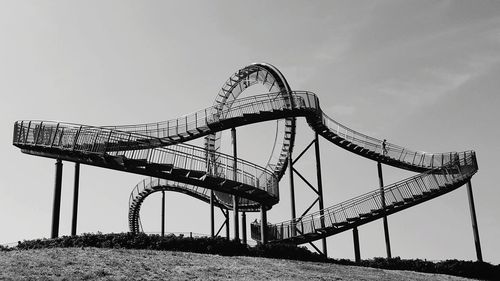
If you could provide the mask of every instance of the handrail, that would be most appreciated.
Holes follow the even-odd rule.
[[[176,131],[172,124],[180,124],[179,127],[185,127],[188,123],[188,128],[196,129],[212,122],[220,121],[219,116],[233,116],[235,112],[242,108],[246,108],[258,105],[260,103],[267,103],[273,100],[277,102],[283,101],[287,99],[279,92],[272,92],[274,93],[269,93],[245,97],[232,101],[227,111],[222,111],[224,114],[218,114],[216,106],[210,106],[192,113],[184,115],[178,118],[170,119],[165,121],[137,124],[132,124],[108,126],[101,126],[104,128],[112,129],[127,132],[141,133],[145,135],[153,137],[155,132],[156,133],[164,131],[172,132]],[[197,123],[199,127],[191,127]],[[186,119],[191,121],[187,123],[184,122]]]
[[[87,126],[68,123],[45,121],[19,121],[15,122],[14,144],[54,147],[63,150],[67,150],[115,155],[121,155],[133,159],[144,159],[149,163],[159,163],[164,164],[174,162],[177,168],[188,169],[196,167],[199,172],[207,169],[206,149],[185,144],[179,144],[162,147],[164,139],[140,134],[134,131],[127,132],[108,127]],[[330,132],[351,143],[387,157],[399,163],[405,163],[411,167],[422,167],[426,168],[439,167],[446,164],[453,159],[456,152],[441,153],[439,154],[414,151],[389,143],[386,146],[387,153],[383,153],[381,141],[353,130],[335,121],[324,114],[319,107],[319,100],[315,94],[305,91],[293,91],[295,107],[289,114],[306,117],[309,121],[315,120],[321,115],[321,122]],[[257,188],[264,190],[275,196],[278,194],[277,181],[272,171],[241,159],[237,160],[239,174],[237,178],[232,178],[232,156],[216,152],[219,167],[218,176],[233,180],[243,179],[248,184],[262,183]],[[261,112],[269,112],[286,109],[291,110],[286,100],[286,96],[278,92],[259,95],[235,100],[229,111],[223,113],[226,119],[241,117],[245,114],[257,114]],[[154,128],[168,128],[171,121],[155,123]],[[209,121],[207,125],[212,126],[223,121],[215,118]],[[203,112],[213,112],[213,106],[203,110]],[[153,125],[147,124],[145,131],[152,132],[147,127]],[[212,132],[218,128],[207,128]],[[121,129],[128,127],[115,126]],[[138,126],[129,128],[138,129]],[[176,124],[180,123],[177,118]]]
[[[275,231],[273,233],[275,240],[290,239],[296,237],[303,237],[308,234],[312,233],[316,233],[317,229],[323,229],[332,228],[338,225],[347,224],[351,221],[358,220],[365,216],[369,216],[375,213],[379,213],[385,210],[408,200],[412,201],[426,194],[430,194],[445,186],[454,184],[458,181],[471,177],[478,169],[474,151],[467,151],[458,155],[458,158],[445,166],[429,170],[421,174],[405,179],[384,187],[384,191],[383,196],[379,189],[374,190],[308,215],[295,220],[289,220],[274,224],[270,224],[268,228]],[[258,229],[259,225],[255,223],[251,223],[254,229]],[[386,201],[382,205],[382,197]]]
[[[129,197],[129,206],[145,198],[143,196],[139,196],[140,193],[149,190],[155,190],[161,188],[162,186],[169,187],[179,190],[181,192],[187,192],[209,199],[210,195],[209,196],[210,190],[205,188],[193,185],[181,183],[174,181],[159,178],[149,177],[140,181],[133,189]],[[245,198],[239,198],[239,204],[240,208],[245,208],[246,206],[258,209],[259,203],[249,200]],[[226,204],[225,208],[232,208],[232,206],[227,206]]]
[[[143,201],[152,193],[164,190],[180,192],[209,203],[210,199],[210,190],[205,188],[196,186],[158,178],[149,177],[142,180],[133,188],[129,198],[129,226],[132,231],[135,232],[139,229],[139,212]],[[251,212],[260,210],[260,204],[245,198],[239,197],[239,207],[241,211],[249,211]],[[231,209],[233,205],[229,205],[222,201],[216,198],[214,204],[226,209]]]
[[[207,164],[206,159],[206,151],[202,148],[186,144],[177,144],[166,147],[146,148],[141,147],[143,135],[129,132],[125,132],[99,127],[77,125],[59,122],[43,121],[38,122],[30,121],[31,128],[25,126],[25,121],[18,121],[14,124],[16,129],[14,144],[35,146],[39,147],[56,148],[62,151],[76,151],[86,153],[105,154],[122,157],[126,160],[130,159],[143,160],[147,163],[162,164],[172,164],[175,168],[199,171],[206,171]],[[277,180],[272,172],[258,165],[241,159],[236,159],[237,172],[235,179],[233,171],[233,156],[217,152],[217,157],[222,160],[221,172],[218,177],[243,183],[265,191],[274,197],[278,196]],[[26,138],[21,142],[20,134],[25,134]]]
[[[186,115],[181,118],[154,123],[148,123],[136,125],[104,126],[104,127],[82,126],[84,130],[91,129],[120,132],[123,134],[130,133],[136,135],[141,135],[141,137],[131,140],[143,143],[139,147],[156,147],[164,145],[161,139],[174,136],[180,133],[187,133],[183,130],[179,131],[179,128],[188,128],[188,130],[195,130],[204,126],[209,126],[217,123],[223,120],[215,116],[208,117],[207,112],[214,112],[214,107],[208,107],[192,114]],[[382,140],[360,133],[334,120],[321,111],[316,95],[310,92],[304,91],[293,91],[293,95],[296,99],[297,111],[298,115],[304,110],[315,110],[317,115],[320,115],[324,126],[328,128],[330,132],[334,133],[340,137],[364,148],[375,152],[379,154],[384,154],[382,146]],[[258,113],[261,111],[281,110],[289,107],[285,103],[286,98],[282,94],[278,92],[242,98],[234,101],[229,111],[224,111],[223,114],[227,119],[231,118],[240,117],[246,114]],[[428,168],[441,166],[451,160],[451,156],[457,152],[435,153],[431,153],[420,151],[414,151],[404,147],[388,142],[386,142],[386,156],[411,165]],[[199,115],[197,113],[205,113],[195,121],[187,123],[178,122],[180,120],[191,120],[191,117]],[[144,143],[148,139],[153,139],[157,142],[152,142]],[[67,123],[60,124],[79,126],[81,125]],[[169,124],[177,124],[175,128]],[[208,122],[201,122],[206,119]],[[218,129],[209,129],[213,131]],[[150,138],[144,138],[145,135]],[[129,147],[131,150],[135,147]]]
[[[306,91],[296,91],[284,93],[280,91],[230,101],[230,106],[222,107],[212,106],[176,119],[155,123],[132,125],[98,127],[60,122],[26,120],[14,122],[13,144],[28,150],[49,149],[55,153],[77,152],[85,154],[108,155],[124,161],[139,160],[147,164],[157,164],[170,165],[177,169],[204,172],[208,175],[241,183],[265,191],[278,202],[279,195],[278,188],[279,176],[272,171],[241,159],[237,159],[236,177],[233,172],[233,157],[216,151],[210,152],[216,162],[209,157],[206,149],[182,143],[181,142],[225,129],[268,120],[304,116],[314,130],[330,141],[347,149],[357,149],[358,154],[386,164],[413,171],[425,171],[424,173],[386,187],[385,202],[400,202],[408,196],[417,195],[428,187],[440,186],[455,181],[456,175],[465,176],[478,170],[474,151],[459,152],[431,153],[416,151],[371,137],[351,129],[330,118],[321,110],[318,97],[314,93]],[[335,213],[346,220],[351,215],[360,215],[359,210],[368,211],[362,204],[371,207],[382,206],[379,193],[371,192],[320,211],[326,214]],[[314,213],[309,217],[302,218],[300,224],[313,224],[318,213]],[[294,221],[281,223],[281,227],[298,223]],[[137,196],[141,192],[135,187],[131,195]],[[323,217],[322,220],[336,221],[336,217]],[[465,165],[456,165],[464,161],[472,163]],[[455,173],[463,169],[463,174]],[[231,125],[223,125],[229,121]],[[214,168],[209,166],[215,162]]]

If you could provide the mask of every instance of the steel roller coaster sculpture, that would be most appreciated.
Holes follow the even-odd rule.
[[[129,227],[131,232],[141,232],[139,212],[145,198],[155,192],[168,190],[184,193],[224,209],[234,211],[237,223],[237,212],[261,212],[263,221],[251,223],[252,237],[264,243],[283,242],[298,244],[309,243],[356,227],[435,198],[467,184],[472,199],[470,180],[478,169],[475,151],[428,153],[413,150],[377,139],[352,130],[327,116],[321,109],[318,97],[312,92],[292,90],[281,72],[272,65],[264,63],[254,63],[237,71],[224,83],[212,106],[176,119],[155,123],[108,127],[102,127],[46,121],[16,121],[14,127],[13,144],[21,149],[23,153],[57,159],[55,198],[60,195],[60,166],[62,160],[149,176],[134,187],[129,200]],[[304,117],[312,130],[333,144],[378,163],[380,173],[380,165],[383,164],[419,173],[411,177],[351,199],[306,215],[276,224],[268,224],[265,213],[279,202],[278,183],[292,163],[291,159],[295,140],[297,117]],[[281,139],[275,141],[273,151],[266,166],[262,167],[230,155],[220,153],[221,131],[269,120],[284,120],[279,130]],[[239,95],[254,84],[263,85],[268,91],[263,94],[245,97]],[[476,240],[476,248],[479,261],[481,257],[473,201],[470,201]],[[57,236],[59,207],[54,203],[53,230],[52,236]],[[189,145],[184,142],[204,137],[204,147]]]

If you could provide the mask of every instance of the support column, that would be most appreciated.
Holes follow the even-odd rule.
[[[387,256],[388,259],[392,257],[391,252],[390,240],[389,233],[387,217],[385,214],[386,209],[385,211],[386,206],[385,199],[384,184],[383,180],[382,167],[380,162],[377,162],[378,175],[379,179],[380,193],[381,199],[381,203],[383,210],[384,215],[383,218],[384,235],[385,235],[386,250]]]
[[[288,157],[288,162],[290,189],[291,209],[291,215],[292,225],[291,234],[292,236],[296,236],[296,229],[295,225],[296,221],[296,212],[295,203],[294,186],[293,165],[292,154],[290,153]]]
[[[71,234],[72,236],[76,236],[77,228],[77,222],[78,208],[79,188],[79,181],[80,167],[80,163],[75,163],[74,184],[74,189],[73,206],[72,221]]]
[[[163,189],[162,194],[162,202],[161,213],[162,211],[161,220],[161,236],[164,237],[165,235],[165,192]]]
[[[214,193],[211,189],[210,194],[210,225],[211,237],[213,238],[215,235],[214,215]]]
[[[359,236],[357,227],[354,227],[353,230],[353,238],[354,248],[355,258],[355,262],[358,263],[361,261],[360,252],[359,240]]]
[[[246,212],[243,211],[241,215],[241,219],[242,235],[242,242],[243,244],[247,244],[247,237],[246,220]]]
[[[233,206],[234,234],[234,238],[235,240],[239,240],[239,218],[238,214],[239,210],[238,201],[238,197],[234,195],[233,196]],[[236,129],[232,127],[231,132],[233,148],[233,177],[236,182],[237,179],[237,146],[236,133]]]
[[[321,165],[320,157],[319,138],[317,133],[315,133],[315,149],[316,163],[317,177],[318,199],[320,214],[320,222],[321,228],[325,228],[324,211],[324,205],[322,188],[322,184]],[[326,238],[322,238],[322,247],[323,253],[326,257],[327,255],[327,247]]]
[[[229,210],[230,209],[226,210],[225,218],[226,230],[226,239],[229,240],[230,240],[230,223],[229,214]]]
[[[55,173],[55,183],[53,203],[52,224],[51,238],[57,238],[58,236],[59,229],[60,209],[61,195],[62,183],[62,173],[63,165],[61,160],[57,159],[55,166],[56,166]]]
[[[267,242],[267,212],[264,206],[262,204],[261,206],[261,242],[262,244],[266,244]]]
[[[471,216],[472,226],[475,245],[477,259],[478,260],[476,261],[483,262],[479,235],[477,221],[473,196],[471,181],[469,180],[467,183],[467,191],[468,195],[469,205]]]

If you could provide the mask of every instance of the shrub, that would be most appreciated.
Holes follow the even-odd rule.
[[[408,270],[431,273],[446,274],[488,280],[500,280],[500,265],[479,262],[452,260],[442,261],[436,263],[420,259],[408,260],[397,257],[389,259],[381,258],[376,258],[369,260],[364,260],[357,264],[349,260],[337,260],[329,259],[319,254],[310,252],[307,248],[289,244],[259,244],[254,247],[249,247],[234,240],[230,240],[220,237],[209,237],[195,238],[171,235],[166,236],[128,233],[94,234],[85,233],[79,236],[65,236],[54,239],[45,239],[27,240],[18,243],[17,250],[62,247],[86,247],[109,248],[140,249],[179,251],[214,254],[229,256],[235,256],[244,255],[271,258],[290,259],[306,261],[328,262],[346,265],[358,265],[386,269]],[[11,249],[0,245],[0,251],[7,251]]]
[[[12,250],[10,247],[2,245],[0,245],[0,252],[4,251],[8,251]]]
[[[45,239],[27,240],[18,243],[17,249],[33,249],[63,247],[85,247],[108,248],[143,249],[181,251],[217,254],[229,256],[236,255],[244,255],[248,254],[247,246],[242,244],[238,241],[230,241],[220,237],[210,238],[206,237],[202,238],[195,238],[171,235],[163,237],[159,235],[135,234],[131,233],[105,234],[92,234],[86,233],[79,236],[65,236],[53,239]]]
[[[291,244],[281,244],[278,243],[274,244],[265,244],[267,245],[260,244],[250,249],[251,256],[257,256],[261,257],[274,258],[290,259],[308,261],[326,261],[327,259],[323,256],[316,253],[310,252],[307,248],[303,247],[299,247],[295,245]]]
[[[500,265],[493,265],[488,263],[482,262],[452,260],[448,260],[435,263],[434,262],[417,259],[413,260],[405,260],[398,257],[389,259],[381,258],[375,258],[371,260],[363,260],[360,265],[370,267],[386,269],[408,270],[421,272],[443,274],[472,278],[478,278],[486,280],[500,280]]]

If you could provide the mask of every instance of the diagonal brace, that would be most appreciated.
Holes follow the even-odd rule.
[[[322,251],[317,248],[312,242],[308,242],[319,254],[324,255],[325,255]],[[303,235],[303,232],[298,229],[297,228],[297,233],[298,231],[300,235]]]
[[[300,174],[295,168],[292,168],[293,171],[304,181],[307,185],[308,186],[319,196],[320,195],[318,191],[310,182],[305,179],[305,177]]]
[[[224,221],[221,225],[216,234],[215,237],[219,236],[219,235],[223,228],[227,223],[229,213],[228,211],[224,212],[224,209],[220,207],[219,208],[223,214],[226,219]]]
[[[319,248],[311,242],[308,242],[316,251],[318,254],[326,256],[320,249],[319,251]]]
[[[319,200],[319,196],[318,198],[316,198],[313,202],[303,213],[297,220],[298,221],[302,220],[302,219],[310,210]]]
[[[292,163],[293,164],[295,164],[307,151],[316,141],[317,140],[313,140],[299,155]]]

